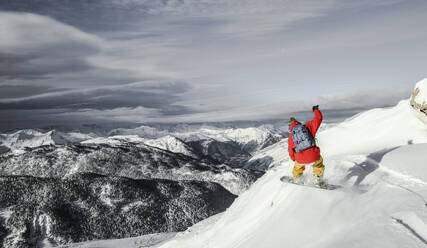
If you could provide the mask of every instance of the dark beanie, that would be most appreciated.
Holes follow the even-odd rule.
[[[290,126],[295,122],[297,122],[297,120],[293,117],[292,116],[289,120],[288,125]]]

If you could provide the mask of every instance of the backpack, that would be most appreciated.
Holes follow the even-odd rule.
[[[294,142],[296,146],[295,150],[297,153],[308,149],[316,146],[315,140],[314,139],[308,128],[305,125],[299,124],[292,128],[291,133]]]

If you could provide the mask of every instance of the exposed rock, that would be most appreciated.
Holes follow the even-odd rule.
[[[416,84],[415,88],[411,96],[410,101],[411,106],[415,109],[427,115],[427,78],[423,80],[422,80]]]

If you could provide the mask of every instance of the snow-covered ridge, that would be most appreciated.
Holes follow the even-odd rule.
[[[169,151],[176,153],[179,153],[196,158],[198,157],[190,146],[183,141],[176,137],[168,135],[158,138],[153,139],[143,138],[137,135],[113,135],[115,136],[103,137],[99,137],[91,139],[86,140],[81,142],[83,144],[105,144],[116,145],[122,142],[129,142],[139,144],[143,144]]]
[[[153,127],[145,126],[141,126],[133,129],[125,129],[121,128],[110,131],[107,136],[101,136],[94,133],[85,134],[77,131],[71,132],[62,132],[54,130],[44,132],[36,130],[28,129],[6,134],[0,134],[0,153],[10,150],[16,153],[24,152],[26,147],[36,147],[44,145],[56,145],[74,143],[117,144],[123,141],[137,143],[141,143],[162,149],[177,153],[181,153],[190,156],[196,156],[193,150],[186,142],[205,140],[215,140],[221,142],[234,142],[239,145],[248,152],[253,152],[269,145],[273,144],[283,138],[283,134],[277,131],[261,127],[222,129],[214,128],[210,129],[204,128],[193,130],[179,130],[175,132],[169,132],[165,130],[159,130]]]
[[[191,132],[181,133],[174,133],[172,134],[186,141],[198,140],[207,139],[214,139],[220,141],[230,141],[235,142],[242,145],[253,145],[257,146],[256,148],[262,148],[271,143],[268,142],[276,142],[282,138],[284,138],[282,134],[273,130],[262,127],[251,127],[247,128],[234,128],[222,130],[214,129],[209,129],[203,128],[199,130]]]
[[[1,145],[13,151],[19,152],[23,152],[25,147],[36,147],[46,145],[65,144],[70,143],[74,143],[78,142],[92,138],[91,134],[85,134],[77,132],[71,132],[67,133],[61,132],[54,130],[43,132],[31,129],[24,129],[13,133],[7,134],[1,134],[0,139]]]
[[[151,139],[153,139],[168,135],[169,132],[164,130],[159,130],[153,127],[147,126],[140,126],[140,127],[129,129],[124,128],[120,128],[114,129],[109,132],[108,131],[108,136],[121,136],[134,135],[140,137]]]
[[[189,156],[196,158],[198,157],[198,156],[191,146],[187,144],[182,140],[176,137],[169,135],[163,137],[155,139],[146,140],[144,143],[151,146],[156,147],[161,149],[183,154]]]

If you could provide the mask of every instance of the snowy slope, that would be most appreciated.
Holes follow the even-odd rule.
[[[59,247],[67,248],[74,247],[91,247],[95,248],[96,247],[108,248],[131,247],[147,247],[155,245],[160,243],[167,239],[174,237],[177,233],[172,232],[170,233],[162,233],[150,234],[137,237],[124,239],[108,240],[92,241],[88,242],[76,243],[71,246],[70,245],[58,246]],[[46,247],[50,247],[47,244]]]
[[[322,150],[324,155],[328,156],[335,155],[368,153],[384,149],[391,149],[403,145],[413,143],[423,143],[427,138],[427,125],[422,121],[416,117],[418,113],[410,107],[408,100],[402,100],[394,108],[379,109],[375,109],[364,112],[338,125],[318,134],[318,143]]]
[[[281,183],[278,179],[283,175],[289,175],[293,164],[288,157],[286,140],[260,151],[253,159],[269,158],[272,162],[269,171],[236,200],[218,221],[202,227],[198,226],[178,235],[167,243],[155,247],[225,247],[263,248],[277,247],[425,247],[427,243],[427,180],[407,172],[425,171],[427,156],[423,143],[427,143],[427,127],[407,101],[402,101],[396,107],[385,109],[376,109],[362,113],[336,126],[320,132],[318,136],[318,143],[322,150],[326,166],[325,177],[332,183],[344,185],[342,190],[328,191]],[[389,157],[398,162],[399,167],[389,164]],[[420,164],[409,158],[416,152]],[[306,177],[310,178],[310,172],[306,172]],[[409,149],[400,153],[399,149]],[[400,171],[404,165],[406,171]]]
[[[389,169],[403,174],[412,177],[417,178],[427,183],[427,161],[425,155],[427,151],[427,143],[421,143],[423,144],[418,144],[403,146],[396,149],[386,154],[380,162],[381,166]]]
[[[85,140],[90,139],[92,136],[88,134],[85,134],[77,132],[72,132],[66,133],[60,132],[53,130],[47,132],[43,132],[31,129],[24,129],[13,133],[7,134],[2,134],[0,137],[0,144],[5,147],[6,147],[14,152],[22,152],[25,147],[36,147],[44,145],[48,145],[63,144],[79,142]]]
[[[159,130],[153,127],[145,126],[141,126],[139,127],[130,129],[120,128],[112,130],[108,133],[108,136],[112,136],[135,135],[145,138],[150,138],[152,139],[157,138],[168,135],[168,132]]]
[[[229,141],[231,142],[235,142],[240,145],[249,152],[252,152],[270,145],[275,143],[281,139],[283,135],[277,131],[266,128],[260,127],[251,127],[247,128],[241,128],[219,129],[213,129],[203,128],[191,132],[177,133],[172,134],[186,141],[203,140],[213,139],[218,141],[225,142]]]
[[[144,143],[151,146],[170,151],[176,153],[180,153],[191,157],[196,158],[198,157],[191,147],[188,145],[183,141],[173,136],[169,135],[163,137],[155,139],[147,140]]]

